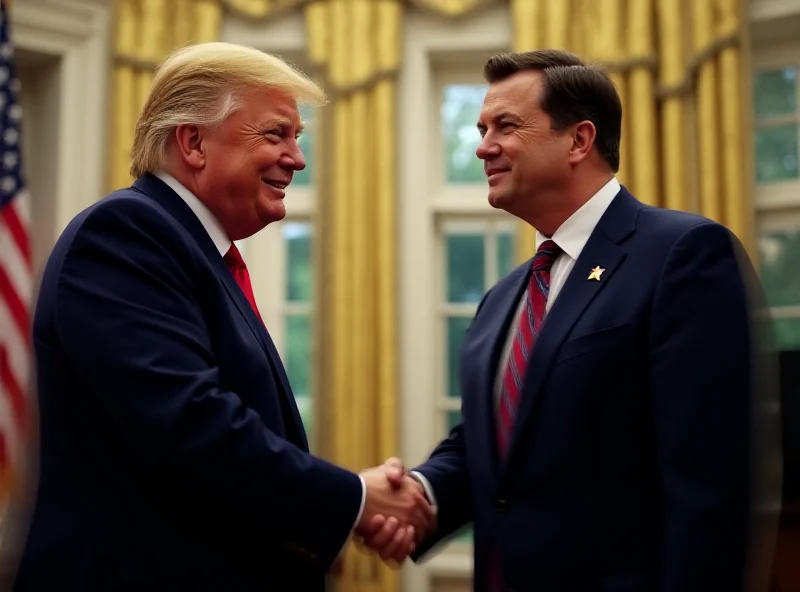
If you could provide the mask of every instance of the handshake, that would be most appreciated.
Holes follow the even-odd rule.
[[[427,498],[423,485],[407,474],[402,462],[396,458],[390,458],[382,465],[359,473],[366,485],[366,497],[364,509],[360,520],[355,529],[356,541],[377,552],[384,561],[402,564],[409,555],[413,553],[419,543],[436,530],[436,511]]]

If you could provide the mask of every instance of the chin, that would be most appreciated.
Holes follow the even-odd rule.
[[[265,226],[271,223],[280,221],[284,219],[286,215],[286,210],[283,202],[271,202],[265,209],[260,212],[259,218],[263,225]]]
[[[488,197],[488,201],[491,206],[496,209],[505,209],[506,201],[505,196],[501,193],[495,193],[490,191]]]

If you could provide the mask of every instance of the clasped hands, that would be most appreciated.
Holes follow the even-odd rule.
[[[396,458],[389,458],[383,465],[364,471],[360,474],[366,485],[366,499],[363,513],[355,532],[361,543],[377,552],[384,561],[393,562],[399,565],[415,550],[417,545],[436,528],[436,509],[429,503],[422,485],[415,479],[407,475],[402,462]]]

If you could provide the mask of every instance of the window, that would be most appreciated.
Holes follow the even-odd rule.
[[[439,230],[441,262],[440,266],[441,290],[439,309],[441,320],[440,328],[441,334],[440,345],[446,364],[442,365],[442,373],[439,391],[440,395],[437,407],[441,417],[442,435],[446,434],[460,422],[460,351],[464,336],[474,316],[477,305],[487,290],[513,269],[514,222],[506,219],[492,220],[447,217],[442,219]]]
[[[800,138],[800,112],[798,102],[798,71],[800,67],[800,47],[782,47],[778,50],[766,50],[760,53],[753,76],[755,175],[759,229],[758,243],[761,279],[774,322],[775,346],[780,349],[800,348],[800,285],[796,271],[800,266],[800,169],[798,165]]]
[[[288,376],[307,432],[313,435],[312,377],[313,371],[312,328],[313,268],[312,248],[313,226],[309,221],[287,221],[282,223],[282,237],[285,245],[286,291],[282,309],[284,338],[282,353],[286,366]]]
[[[441,131],[444,143],[445,180],[449,183],[481,183],[485,180],[482,162],[476,157],[475,152],[480,139],[476,126],[486,89],[486,84],[445,84],[442,89],[441,120]]]
[[[758,183],[772,183],[777,181],[798,180],[798,122],[799,122],[797,97],[798,71],[795,65],[786,65],[779,67],[758,70],[755,74],[754,85],[754,103],[756,122],[756,178]]]
[[[512,27],[508,7],[502,3],[459,20],[456,28],[452,20],[408,7],[405,14],[402,67],[398,85],[398,137],[400,150],[398,221],[400,247],[399,272],[401,413],[402,457],[410,468],[424,461],[454,425],[460,422],[461,395],[459,381],[460,356],[464,335],[485,292],[513,266],[512,246],[517,222],[506,213],[489,206],[483,164],[475,154],[480,138],[476,125],[487,87],[481,68],[489,56],[508,49]],[[427,592],[442,578],[469,590],[473,567],[471,531],[469,527],[422,565],[404,569],[404,591]]]

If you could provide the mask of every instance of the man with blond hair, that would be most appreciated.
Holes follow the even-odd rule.
[[[28,539],[15,584],[17,592],[232,591],[323,591],[324,577],[352,533],[387,525],[400,551],[413,547],[413,537],[432,525],[432,510],[412,481],[393,489],[380,468],[354,473],[312,456],[284,368],[256,305],[247,268],[233,241],[244,239],[284,217],[284,190],[305,163],[297,142],[302,127],[296,103],[323,104],[324,92],[305,76],[277,58],[251,48],[211,42],[176,50],[159,68],[136,127],[132,156],[133,186],[115,192],[74,217],[58,241],[45,267],[34,320],[41,440],[40,484]]]

